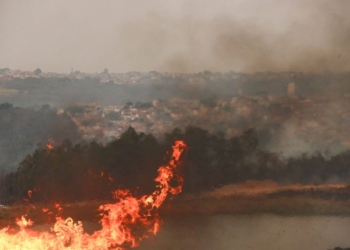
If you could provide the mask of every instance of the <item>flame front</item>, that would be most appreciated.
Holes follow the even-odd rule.
[[[72,249],[76,250],[87,249],[96,250],[101,249],[116,249],[120,250],[132,247],[136,247],[142,239],[146,238],[150,235],[158,232],[160,225],[160,220],[157,213],[157,208],[163,203],[166,198],[168,193],[176,194],[180,192],[183,184],[183,179],[174,173],[179,163],[179,159],[186,146],[183,141],[176,141],[173,147],[173,153],[169,163],[165,166],[161,166],[158,170],[158,175],[155,180],[157,183],[157,190],[150,195],[139,198],[134,198],[129,190],[118,190],[113,193],[118,202],[114,204],[106,204],[99,207],[103,218],[100,221],[103,228],[91,235],[84,232],[82,223],[80,221],[76,223],[70,218],[64,219],[58,217],[52,232],[38,232],[26,228],[34,223],[30,220],[28,220],[23,216],[16,221],[20,227],[20,231],[15,234],[8,234],[8,228],[0,229],[0,249],[20,249],[26,250],[32,249],[41,250]],[[175,179],[177,183],[176,187],[170,186],[170,181]]]

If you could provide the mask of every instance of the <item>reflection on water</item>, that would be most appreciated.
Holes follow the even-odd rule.
[[[337,246],[344,247],[350,247],[350,217],[324,216],[308,216],[286,217],[270,215],[237,216],[227,215],[217,215],[213,216],[175,217],[164,218],[164,224],[157,236],[142,242],[138,250],[185,250],[189,249],[211,250],[215,249],[222,250],[244,250],[249,249],[260,250],[272,250],[276,249],[291,250],[320,250],[333,249]]]

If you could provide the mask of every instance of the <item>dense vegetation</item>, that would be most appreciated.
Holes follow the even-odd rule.
[[[165,135],[162,142],[157,141],[153,136],[142,133],[138,133],[131,127],[119,138],[106,145],[102,145],[95,142],[73,145],[68,139],[51,150],[44,147],[38,147],[32,155],[28,155],[21,163],[17,171],[6,176],[1,183],[1,197],[3,202],[18,202],[23,198],[28,198],[28,189],[33,191],[31,202],[69,201],[91,199],[110,199],[112,191],[118,188],[129,188],[140,194],[151,192],[155,186],[153,180],[157,174],[157,168],[168,160],[169,152],[175,139],[181,139],[186,141],[188,148],[182,158],[182,165],[180,171],[185,180],[184,193],[197,193],[227,184],[253,179],[261,180],[270,179],[283,183],[312,183],[316,184],[326,181],[348,181],[350,176],[350,152],[345,152],[326,160],[320,153],[310,156],[304,155],[298,158],[283,160],[275,154],[259,149],[256,133],[251,129],[246,131],[240,136],[226,139],[223,134],[210,134],[201,128],[188,126],[184,131],[176,129]]]
[[[13,105],[9,103],[2,103],[0,106],[0,168],[1,173],[13,171],[17,168],[20,161],[28,154],[32,153],[38,144],[46,144],[51,137],[55,138],[56,142],[60,145],[65,138],[69,138],[75,143],[81,140],[81,137],[76,126],[66,114],[57,114],[57,110],[48,105],[44,105],[38,108],[25,108],[13,107]]]

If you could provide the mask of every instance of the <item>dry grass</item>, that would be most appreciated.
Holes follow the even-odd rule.
[[[261,195],[262,196],[244,196],[195,198],[187,199],[174,199],[171,203],[167,203],[165,207],[160,210],[167,214],[185,214],[189,213],[212,214],[220,213],[239,214],[247,214],[268,213],[286,215],[350,215],[350,201],[339,201],[325,200],[316,198],[304,197],[300,196],[296,197],[277,197],[273,198]]]
[[[220,213],[231,214],[253,214],[266,213],[284,215],[350,215],[350,200],[323,199],[318,197],[311,197],[300,193],[291,197],[280,194],[273,196],[267,194],[249,195],[239,195],[215,197],[216,196],[178,196],[171,200],[167,200],[160,209],[161,215],[211,214],[216,214]],[[13,205],[6,208],[0,208],[0,229],[8,225],[16,227],[15,220],[22,215],[27,215],[27,217],[34,221],[35,225],[48,224],[54,224],[56,215],[64,218],[71,217],[76,221],[92,222],[94,223],[98,222],[100,217],[97,209],[102,204],[108,203],[108,201],[87,201],[61,205],[62,210],[60,210],[53,204],[49,205],[41,204],[29,205],[31,204],[17,205]]]

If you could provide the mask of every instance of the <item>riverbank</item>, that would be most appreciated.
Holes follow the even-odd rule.
[[[172,197],[164,202],[159,211],[161,217],[184,216],[197,214],[200,215],[215,215],[219,214],[242,215],[249,215],[270,214],[288,216],[350,216],[350,190],[347,184],[303,185],[288,185],[282,186],[270,181],[248,181],[248,182],[226,186],[215,190],[197,195],[179,195]],[[50,204],[20,204],[10,205],[0,209],[0,227],[2,228],[8,225],[16,227],[15,220],[23,215],[32,220],[37,225],[50,223],[54,223],[57,217],[65,218],[70,217],[75,221],[98,222],[101,217],[98,209],[100,205],[116,201],[96,200],[61,204],[54,203]]]

